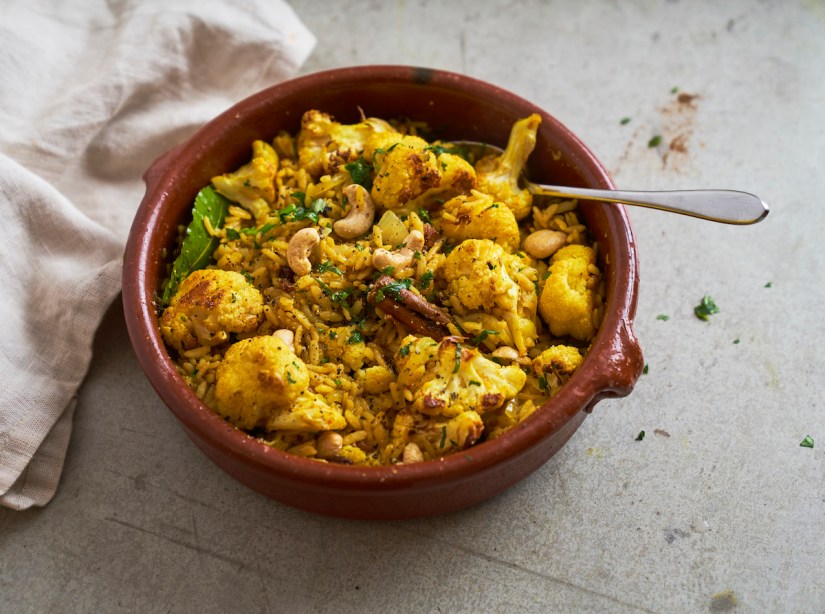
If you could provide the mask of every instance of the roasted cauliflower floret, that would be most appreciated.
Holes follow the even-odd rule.
[[[390,389],[390,385],[396,380],[396,375],[387,367],[378,365],[356,371],[354,374],[354,379],[363,389],[365,393],[373,395],[385,393]]]
[[[180,285],[160,319],[160,329],[166,343],[180,352],[195,348],[201,345],[212,346],[228,341],[230,333],[246,333],[257,329],[262,315],[264,302],[261,293],[239,273],[221,270],[203,269],[191,273]]]
[[[495,306],[508,311],[516,311],[519,294],[519,287],[507,272],[504,262],[506,252],[501,246],[488,239],[467,239],[450,252],[440,269],[440,276],[446,281],[448,293],[452,295],[459,304],[453,306],[469,311],[488,310]]]
[[[259,221],[265,219],[275,198],[275,179],[279,165],[278,156],[273,147],[264,141],[256,140],[253,144],[253,156],[251,161],[234,172],[221,175],[212,178],[212,183],[216,190],[225,197],[239,204],[246,209]]]
[[[478,161],[475,166],[478,182],[478,189],[489,194],[498,201],[504,202],[513,212],[517,220],[523,219],[530,213],[532,205],[532,196],[528,190],[519,188],[519,178],[536,143],[536,134],[542,118],[537,114],[533,114],[528,117],[518,121],[513,125],[506,149],[500,156],[487,156]]]
[[[518,224],[512,211],[505,205],[497,202],[490,196],[477,190],[472,190],[470,194],[456,196],[445,203],[441,219],[441,226],[444,237],[457,244],[467,239],[490,239],[511,252],[519,248],[520,234]]]
[[[436,197],[443,198],[469,192],[476,184],[475,172],[472,166],[461,157],[433,148],[423,139],[413,136],[404,136],[395,140],[382,136],[370,143],[365,153],[374,152],[372,157],[375,167],[375,175],[371,192],[372,199],[380,207],[397,210],[402,209],[408,211],[427,204]]]
[[[480,415],[475,410],[464,411],[453,417],[446,419],[440,416],[425,416],[409,409],[404,409],[398,413],[394,419],[391,436],[392,445],[398,452],[411,443],[415,445],[421,454],[420,460],[436,457],[469,447],[478,441],[484,432],[484,423]]]
[[[482,356],[477,349],[465,346],[461,337],[446,337],[437,345],[437,352],[429,372],[422,374],[423,384],[409,388],[412,395],[411,408],[420,413],[433,416],[455,417],[466,411],[473,411],[480,414],[499,408],[509,399],[514,397],[525,384],[526,374],[517,366],[502,366]],[[399,373],[404,373],[410,355],[401,356],[399,351],[396,361]]]
[[[408,335],[403,339],[395,357],[395,362],[397,369],[397,382],[400,387],[412,389],[419,387],[434,377],[433,369],[438,359],[438,342],[429,337],[419,337],[415,335]]]
[[[358,329],[354,326],[342,326],[331,328],[321,336],[321,347],[325,357],[332,362],[342,363],[349,369],[354,371],[362,368],[366,360],[366,345]]]
[[[578,348],[564,345],[551,346],[532,360],[532,368],[537,377],[544,377],[549,387],[554,388],[567,381],[583,362],[583,357]]]
[[[303,432],[311,432],[335,430],[344,428],[348,425],[340,407],[336,404],[330,405],[324,397],[308,389],[304,389],[289,406],[276,408],[266,422],[266,429],[271,431],[278,430],[283,430]]]
[[[290,405],[298,399],[309,385],[309,373],[305,364],[280,337],[275,335],[248,338],[237,342],[228,349],[216,372],[216,384],[215,395],[217,412],[231,423],[243,430],[265,425],[273,416],[289,409]]]
[[[329,114],[316,110],[309,110],[302,116],[301,129],[297,138],[299,164],[315,177],[325,174],[333,174],[342,166],[359,158],[369,138],[375,134],[386,132],[399,135],[388,122],[375,118],[367,118],[356,124],[342,124],[334,120]]]
[[[595,251],[590,246],[570,245],[559,249],[551,258],[548,277],[539,301],[539,312],[554,336],[568,335],[578,340],[585,341],[595,334],[594,311],[596,304],[595,288],[599,281],[600,275],[596,266]]]

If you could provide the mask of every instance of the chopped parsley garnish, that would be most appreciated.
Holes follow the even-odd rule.
[[[648,374],[649,372],[649,366],[646,362],[643,368],[643,374]]]
[[[546,378],[543,374],[538,377],[538,381],[539,389],[546,394],[550,392],[550,387]]]
[[[296,382],[296,380],[294,380],[289,370],[287,370],[286,373],[288,382],[291,384],[297,383]]]
[[[799,443],[800,447],[813,448],[814,448],[814,442],[813,438],[809,435],[806,435],[806,436],[800,444]]]
[[[353,330],[348,340],[347,339],[347,344],[355,344],[364,342],[363,334],[357,330]]]
[[[334,330],[330,330],[329,333],[329,338],[334,340],[335,339],[336,339],[338,335],[336,331]]]
[[[620,120],[620,124],[623,125],[625,125],[629,123],[631,120],[631,118],[629,117],[624,117]]]
[[[434,277],[434,273],[431,271],[427,271],[422,274],[418,285],[419,289],[423,290],[427,288]]]
[[[637,441],[641,441],[644,439],[645,435],[645,431],[643,430],[639,432],[639,433],[635,439]]]
[[[411,348],[412,342],[411,342],[399,348],[399,354],[401,357],[405,357],[409,355]]]
[[[225,236],[227,240],[237,240],[240,238],[240,234],[237,229],[229,228],[225,228]]]
[[[396,301],[401,301],[401,291],[406,289],[407,290],[412,286],[412,279],[408,278],[401,280],[396,280],[382,287],[376,294],[376,302],[381,302],[387,294]]]
[[[481,387],[482,383],[475,380],[470,380],[468,383],[468,385],[473,386],[473,385]]]
[[[395,266],[389,265],[380,270],[380,273],[384,275],[392,276],[395,270]]]
[[[738,344],[740,343],[740,339],[738,338],[737,338],[733,340],[733,344]]]
[[[342,277],[343,273],[330,261],[326,261],[317,265],[316,269],[318,273],[332,272]]]
[[[677,86],[673,86],[671,90],[671,94],[675,94],[679,92],[679,87]]]
[[[772,282],[770,281],[763,286],[766,288],[771,288],[772,286]]]
[[[428,223],[432,220],[431,219],[430,214],[428,210],[424,208],[419,208],[417,212],[418,216],[423,222]]]
[[[363,157],[359,157],[358,159],[345,165],[345,168],[350,174],[352,181],[368,190],[370,190],[372,186],[372,172],[373,168]]]
[[[446,426],[442,426],[441,437],[439,444],[439,448],[443,448],[446,440],[446,436],[447,428]]]
[[[351,295],[352,291],[351,289],[346,289],[338,291],[334,291],[326,284],[320,280],[316,278],[316,282],[321,288],[325,292],[332,301],[340,303],[345,302],[347,298]]]
[[[479,333],[471,338],[471,343],[477,346],[481,344],[489,335],[499,335],[499,332],[494,330],[484,329]]]
[[[254,284],[254,278],[249,272],[245,271],[241,271],[241,273],[248,283],[255,285]]]
[[[667,321],[671,318],[668,315],[664,314],[660,314],[656,316],[656,320]]]
[[[654,135],[648,142],[648,147],[650,148],[654,148],[660,145],[662,141],[662,139],[661,135]]]
[[[461,363],[462,347],[460,343],[456,343],[455,356],[455,365],[452,373],[456,373],[459,371]]]
[[[720,310],[711,297],[707,295],[705,295],[694,309],[694,313],[696,317],[707,322],[709,316],[720,312]]]
[[[319,220],[319,215],[325,211],[327,205],[324,198],[316,199],[307,207],[300,205],[291,204],[277,212],[277,214],[283,224],[289,221],[300,221],[308,219],[317,224]]]

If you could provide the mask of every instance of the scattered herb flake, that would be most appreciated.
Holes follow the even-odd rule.
[[[331,261],[325,261],[325,262],[318,264],[316,268],[317,272],[322,273],[328,272],[332,272],[340,276],[343,275],[342,271],[335,266]]]
[[[658,320],[664,321],[668,321],[670,318],[668,315],[664,314],[660,314],[655,318]]]
[[[770,281],[763,286],[766,288],[771,288],[772,286],[772,282]]]
[[[671,90],[671,94],[675,94],[679,92],[679,87],[677,86],[673,86]]]
[[[646,362],[643,368],[643,374],[648,374],[649,372],[649,366]]]
[[[657,147],[661,144],[662,140],[662,139],[661,135],[654,135],[648,142],[648,146],[649,148],[653,148]]]
[[[399,354],[401,357],[405,357],[409,355],[411,348],[412,342],[411,342],[399,348]]]
[[[740,343],[740,339],[738,338],[737,338],[733,340],[733,344],[738,344]]]
[[[549,393],[550,389],[549,383],[548,383],[546,378],[543,374],[538,377],[538,381],[539,389],[545,393],[545,394]]]
[[[814,442],[813,438],[809,435],[806,435],[805,437],[799,445],[800,445],[800,447],[810,448],[814,448]]]
[[[645,431],[643,430],[641,430],[634,440],[638,441],[642,441],[644,439],[645,435]]]
[[[225,228],[225,235],[226,239],[231,241],[233,240],[237,240],[240,238],[240,234],[237,229],[229,228]]]
[[[353,330],[351,335],[347,341],[347,344],[353,344],[362,343],[364,340],[363,336],[361,332],[357,330]]]
[[[631,119],[630,117],[623,117],[620,121],[620,125],[625,125],[629,123],[630,123]]]
[[[417,212],[418,216],[424,223],[428,223],[431,221],[431,217],[429,212],[427,209],[423,208],[419,208]]]
[[[704,321],[707,321],[710,315],[716,314],[720,312],[720,310],[713,300],[709,295],[705,295],[694,309],[694,313],[696,317]]]
[[[441,433],[441,438],[439,444],[439,448],[443,448],[446,440],[446,436],[447,428],[446,426],[442,426]]]
[[[428,287],[434,276],[434,273],[431,271],[427,271],[421,275],[418,286],[422,290]]]
[[[337,331],[333,330],[330,330],[329,333],[329,338],[334,340],[335,339],[336,339],[338,335]]]
[[[473,386],[480,386],[482,385],[481,382],[474,380],[470,380],[468,383],[468,385]]]
[[[456,343],[455,356],[455,365],[452,373],[456,373],[459,371],[461,363],[462,348],[461,343]]]

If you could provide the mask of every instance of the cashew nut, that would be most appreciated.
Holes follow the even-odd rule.
[[[294,334],[292,330],[286,329],[280,329],[273,332],[272,336],[276,337],[282,340],[289,348],[293,348],[294,338]]]
[[[298,276],[303,276],[309,274],[312,269],[312,265],[309,259],[310,252],[320,243],[320,236],[316,228],[304,228],[293,235],[288,244],[287,249],[287,262],[294,273]]]
[[[343,439],[341,435],[332,431],[326,431],[317,437],[316,444],[316,453],[318,457],[325,459],[335,457],[341,452],[343,445]]]
[[[351,184],[344,189],[344,193],[350,206],[348,213],[345,217],[333,223],[333,230],[341,237],[345,239],[353,239],[365,233],[372,225],[375,214],[375,208],[369,193],[363,186],[356,184]]]
[[[412,262],[415,256],[415,252],[420,252],[424,246],[424,236],[422,232],[418,230],[412,230],[402,244],[403,247],[396,251],[391,251],[384,249],[377,249],[373,254],[373,265],[376,269],[381,270],[389,266],[396,270],[409,266]]]
[[[413,442],[407,443],[404,449],[402,458],[404,463],[413,463],[422,462],[424,459],[423,455],[418,445]]]
[[[525,238],[522,246],[525,252],[532,257],[537,259],[541,259],[549,257],[564,245],[567,239],[567,234],[563,232],[546,229],[533,232]]]

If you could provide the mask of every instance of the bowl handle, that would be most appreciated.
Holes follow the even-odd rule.
[[[591,412],[594,405],[603,399],[626,397],[632,391],[644,368],[644,358],[641,348],[630,321],[623,319],[612,342],[612,348],[606,353],[607,359],[599,368],[593,382],[597,393],[587,407],[586,412]]]

